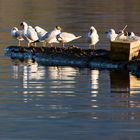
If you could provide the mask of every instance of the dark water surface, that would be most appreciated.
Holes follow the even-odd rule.
[[[20,22],[25,21],[33,26],[38,25],[49,31],[56,25],[62,26],[65,31],[71,32],[84,37],[71,43],[80,47],[89,47],[85,42],[85,34],[91,25],[95,26],[97,29],[100,37],[100,41],[97,46],[99,48],[109,49],[109,44],[106,39],[104,32],[110,28],[114,28],[116,30],[121,30],[127,23],[128,27],[128,30],[133,31],[138,35],[140,35],[140,1],[136,0],[63,0],[39,0],[41,1],[35,0],[1,0],[0,3],[0,84],[0,140],[88,140],[140,140],[140,79],[125,71],[92,70],[84,68],[60,67],[52,67],[42,66],[36,63],[32,63],[31,60],[22,61],[16,60],[12,60],[4,55],[4,48],[10,45],[16,45],[17,43],[10,35],[10,29],[15,26],[19,27]]]

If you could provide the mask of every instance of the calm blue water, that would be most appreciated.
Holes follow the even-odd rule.
[[[100,42],[96,45],[99,48],[109,49],[109,44],[106,40],[104,32],[110,28],[113,28],[117,30],[122,29],[127,23],[128,27],[128,30],[133,31],[140,36],[140,7],[139,9],[140,2],[135,0],[124,1],[116,0],[109,0],[105,1],[101,0],[89,0],[85,1],[77,0],[63,0],[59,1],[53,0],[52,1],[46,0],[24,0],[20,1],[16,0],[0,0],[0,48],[1,46],[0,55],[0,139],[3,140],[88,140],[140,140],[140,79],[126,71],[114,71],[90,69],[85,68],[61,67],[49,67],[34,63],[30,60],[20,61],[22,60],[12,60],[4,55],[5,51],[4,48],[10,45],[16,45],[17,41],[10,37],[10,29],[14,26],[19,27],[20,22],[25,21],[33,26],[39,25],[47,30],[51,30],[56,25],[61,25],[66,31],[75,33],[79,35],[85,35],[91,25],[96,27],[100,36]],[[80,47],[88,47],[84,38],[72,43]]]

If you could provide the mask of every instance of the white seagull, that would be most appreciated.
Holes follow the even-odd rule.
[[[28,25],[26,22],[22,22],[20,25],[23,29],[22,33],[22,37],[27,41],[28,41],[28,46],[29,46],[33,45],[31,44],[38,41],[39,39],[38,35],[37,34],[37,33],[33,27],[29,26]]]
[[[63,44],[63,48],[64,46],[64,44],[72,41],[78,39],[82,37],[83,36],[77,36],[72,33],[62,32],[56,36],[57,40],[61,43]]]
[[[37,34],[39,38],[39,40],[43,39],[41,38],[45,36],[44,35],[48,32],[46,30],[38,26],[34,26],[36,27],[34,28],[37,33]]]
[[[118,34],[118,35],[115,40],[122,40],[123,41],[128,40],[128,36],[126,36],[124,30],[120,30]],[[128,34],[127,31],[126,33]]]
[[[128,38],[129,40],[133,40],[137,41],[140,40],[140,37],[135,35],[135,33],[133,32],[128,32]]]
[[[95,45],[97,44],[99,40],[99,36],[96,29],[92,26],[91,25],[90,30],[86,35],[87,42],[89,43],[89,47],[95,49]]]
[[[118,35],[115,31],[114,29],[110,29],[108,30],[110,31],[106,32],[106,36],[109,41],[115,41],[115,39],[116,39]]]
[[[46,47],[46,43],[44,39],[43,41],[42,39],[48,32],[44,29],[38,26],[34,26],[36,27],[34,28],[37,33],[39,39],[39,42],[42,42],[44,47],[45,45]],[[38,42],[38,41],[37,41],[37,42]]]
[[[127,40],[127,36],[125,36],[124,30],[120,30],[118,34],[116,33],[114,29],[110,29],[108,30],[110,31],[106,32],[106,36],[109,41],[121,40],[125,41],[123,40]]]
[[[22,45],[20,43],[20,41],[23,41],[24,40],[21,34],[22,34],[22,31],[20,29],[19,31],[17,27],[13,27],[11,30],[11,36],[19,41],[18,44],[18,46]]]
[[[60,26],[56,26],[53,30],[45,34],[40,41],[45,41],[47,43],[52,45],[52,43],[59,43],[59,42],[56,37],[57,35],[61,33],[61,29],[62,30]]]

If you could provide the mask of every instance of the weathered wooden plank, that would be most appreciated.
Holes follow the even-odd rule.
[[[133,58],[138,56],[139,52],[140,45],[140,41],[139,40],[137,41],[112,41],[111,44],[111,59],[114,60],[129,61],[133,59]]]

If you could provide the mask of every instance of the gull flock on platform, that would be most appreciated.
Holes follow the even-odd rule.
[[[50,31],[47,31],[44,29],[38,26],[35,26],[34,28],[26,23],[27,22],[22,22],[20,25],[21,29],[20,31],[17,27],[13,27],[11,30],[11,36],[18,40],[18,45],[21,46],[21,41],[27,41],[29,47],[30,46],[36,46],[37,41],[38,42],[42,42],[44,47],[46,44],[50,44],[52,46],[53,43],[62,43],[62,47],[64,47],[65,44],[74,40],[81,38],[83,36],[76,36],[75,34],[66,32],[63,32],[61,27],[59,26],[53,27],[55,28]],[[121,40],[119,41],[134,40],[140,40],[140,37],[136,36],[133,32],[126,32],[125,30],[127,26],[127,24],[122,31],[121,29],[117,34],[114,29],[108,29],[110,30],[106,32],[106,38],[110,41]],[[99,42],[99,36],[97,30],[94,28],[96,27],[91,26],[85,37],[88,44],[91,49],[95,49],[95,45]]]

